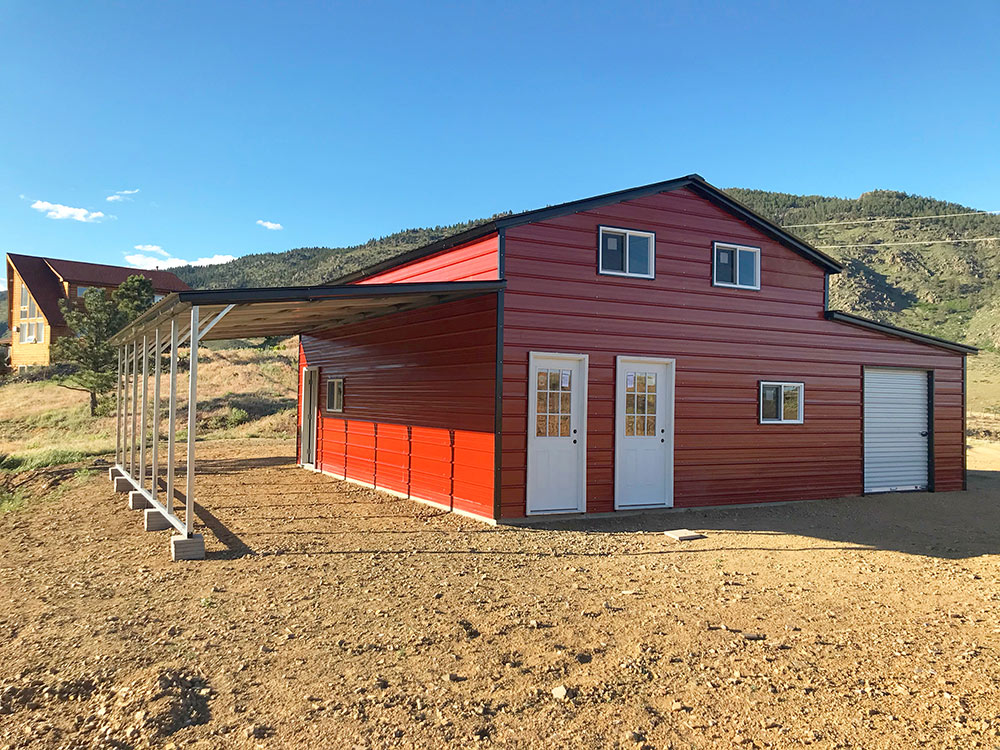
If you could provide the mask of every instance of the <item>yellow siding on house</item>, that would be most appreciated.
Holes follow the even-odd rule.
[[[39,310],[34,318],[29,320],[43,322],[43,341],[39,343],[20,343],[19,327],[24,323],[20,316],[20,305],[21,289],[23,282],[15,270],[13,279],[10,309],[11,313],[11,318],[9,322],[11,339],[10,360],[12,369],[16,371],[17,367],[28,366],[46,366],[50,364],[50,346],[54,330]]]

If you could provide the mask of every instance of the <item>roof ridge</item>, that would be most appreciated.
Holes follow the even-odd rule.
[[[494,231],[581,211],[594,207],[688,187],[700,195],[819,266],[829,273],[837,273],[844,268],[841,263],[748,207],[708,182],[699,174],[691,173],[684,176],[517,213],[486,221],[467,230],[419,247],[357,271],[326,280],[324,284],[337,284],[350,283],[486,236]]]

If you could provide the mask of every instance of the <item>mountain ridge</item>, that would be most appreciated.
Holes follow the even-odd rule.
[[[1000,241],[953,243],[955,239],[1000,237],[1000,216],[952,202],[891,190],[870,190],[855,198],[795,194],[731,187],[725,193],[846,265],[844,272],[830,276],[830,307],[907,328],[987,348],[1000,347]],[[319,284],[508,214],[501,213],[485,219],[419,228],[409,228],[350,247],[302,247],[280,252],[248,254],[226,264],[171,269],[193,288],[237,288]],[[941,218],[940,214],[971,214]],[[6,327],[0,317],[0,332]]]
[[[855,198],[795,194],[731,187],[727,193],[759,214],[780,225],[803,240],[844,263],[843,273],[831,276],[831,307],[907,328],[991,348],[1000,343],[1000,241],[974,243],[948,242],[959,238],[1000,236],[1000,217],[956,203],[892,190],[870,190]],[[484,219],[450,225],[407,229],[354,246],[298,248],[283,252],[248,255],[226,264],[175,270],[192,287],[215,288],[319,283],[379,262],[490,220]],[[941,214],[973,214],[936,218]]]

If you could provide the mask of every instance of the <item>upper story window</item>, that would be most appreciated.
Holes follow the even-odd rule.
[[[83,298],[90,287],[84,286],[79,286],[76,293],[77,297]]]
[[[760,248],[717,242],[713,244],[713,285],[756,290],[760,290]]]
[[[655,237],[653,233],[607,227],[599,227],[599,273],[605,274],[638,277],[643,278],[654,278],[654,259]]]
[[[154,294],[153,300],[154,304],[160,301],[164,298],[164,294]]]
[[[761,424],[803,424],[804,396],[804,383],[788,382],[775,382],[761,381],[759,399],[760,405],[759,420]]]
[[[21,285],[20,314],[21,319],[35,318],[38,317],[38,313],[35,301],[31,296],[26,286],[22,283]]]

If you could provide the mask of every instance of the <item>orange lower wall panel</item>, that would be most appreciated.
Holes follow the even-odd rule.
[[[494,434],[408,426],[396,424],[363,422],[326,417],[321,417],[319,429],[321,436],[320,470],[420,500],[425,500],[486,518],[493,518]]]
[[[302,337],[300,369],[309,366],[319,368],[320,394],[317,410],[317,444],[321,471],[489,519],[494,518],[494,434],[496,325],[496,298],[492,296],[470,299],[384,317],[337,329],[322,337]],[[327,383],[330,378],[344,378],[343,413],[333,413],[326,410]]]

